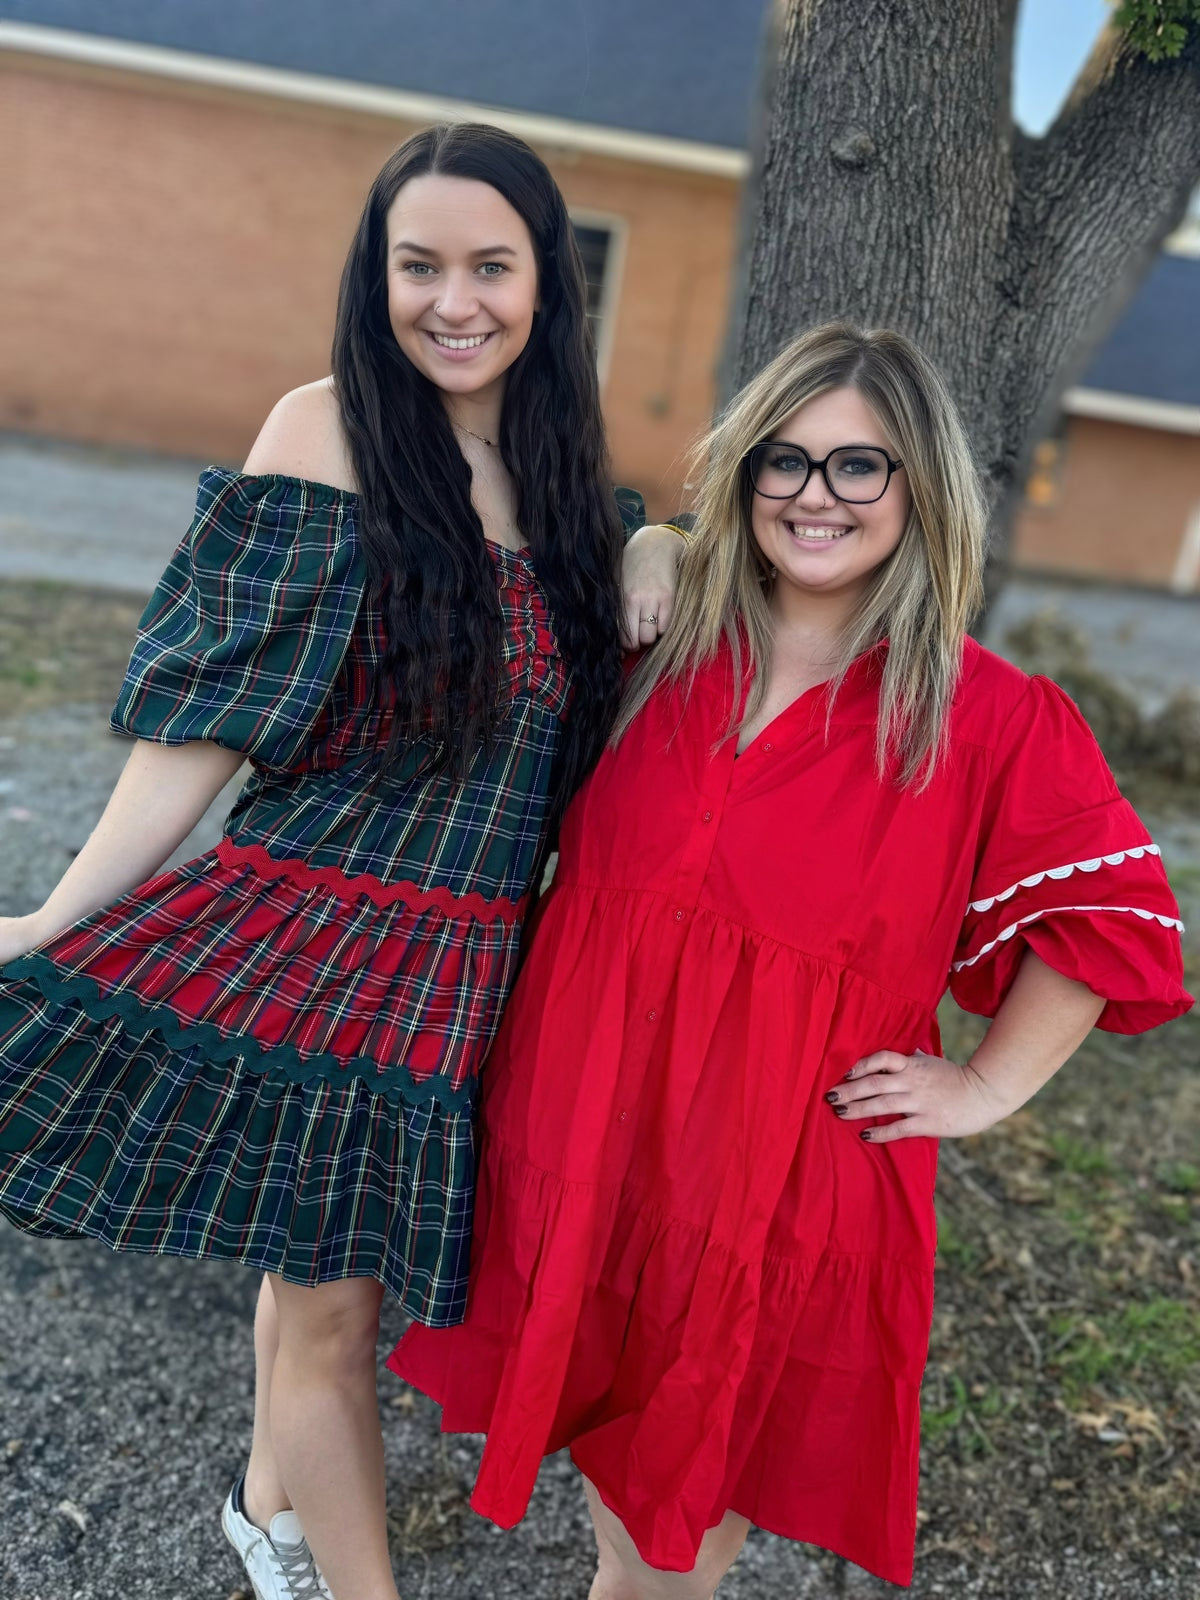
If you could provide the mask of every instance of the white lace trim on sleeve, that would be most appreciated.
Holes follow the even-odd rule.
[[[1156,921],[1165,928],[1173,928],[1182,934],[1185,925],[1179,919],[1156,913],[1140,907],[1109,905],[1069,905],[1045,908],[1022,918],[1005,927],[998,935],[987,943],[972,957],[953,962],[952,971],[959,971],[972,966],[990,953],[1000,944],[1010,939],[1024,926],[1060,912],[1116,912],[1132,914],[1145,921]]]
[[[1047,878],[1058,880],[1067,878],[1077,872],[1093,873],[1103,866],[1118,866],[1128,858],[1137,860],[1146,855],[1160,856],[1160,848],[1154,842],[1086,860],[1075,862],[1037,872],[1022,878],[994,896],[970,902],[968,910],[982,913],[990,910],[995,904],[1009,900],[1020,888],[1034,887]]]

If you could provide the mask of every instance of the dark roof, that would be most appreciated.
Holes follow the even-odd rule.
[[[1188,406],[1200,406],[1200,259],[1181,255],[1164,254],[1156,260],[1130,305],[1080,381],[1083,387]]]
[[[502,107],[737,148],[746,148],[765,27],[767,0],[186,0],[0,0],[0,17],[20,21]]]

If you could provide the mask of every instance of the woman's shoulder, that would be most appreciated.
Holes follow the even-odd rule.
[[[1057,742],[1064,745],[1092,745],[1095,738],[1074,701],[1056,682],[1041,673],[1032,675],[969,637],[964,646],[962,669],[954,706],[953,735],[972,743],[1012,749],[1031,739],[1044,747]]]
[[[257,477],[276,476],[298,479],[352,493],[357,487],[332,378],[326,378],[302,386],[285,394],[270,412],[246,459],[244,473]]]
[[[971,742],[993,745],[1001,738],[1006,727],[1036,696],[1036,680],[1016,665],[968,636],[964,641],[961,666],[953,713],[953,734]]]
[[[960,683],[964,690],[976,695],[983,694],[1013,703],[1021,699],[1028,690],[1031,680],[1030,675],[1009,660],[983,645],[968,635],[963,643]]]

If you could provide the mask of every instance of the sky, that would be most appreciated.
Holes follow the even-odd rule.
[[[1018,17],[1014,85],[1014,108],[1017,121],[1031,134],[1043,133],[1058,110],[1107,17],[1109,8],[1104,0],[1023,0]]]

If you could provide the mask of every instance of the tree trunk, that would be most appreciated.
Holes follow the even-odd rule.
[[[1006,569],[1008,536],[1033,447],[1182,213],[1200,170],[1200,28],[1194,27],[1182,58],[1152,65],[1110,27],[1102,35],[1065,108],[1044,138],[1031,139],[1014,126],[1010,107],[1016,0],[919,0],[779,0],[769,95],[755,177],[747,188],[741,275],[725,367],[729,390],[741,384],[805,326],[836,317],[900,329],[916,339],[944,371],[973,439],[992,503],[991,593]]]

